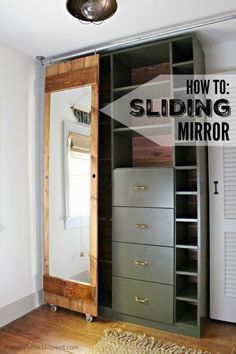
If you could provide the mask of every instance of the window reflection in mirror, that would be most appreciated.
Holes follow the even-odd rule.
[[[85,226],[89,224],[90,210],[90,182],[91,160],[90,147],[91,143],[90,138],[90,126],[86,126],[79,123],[75,125],[67,121],[64,122],[65,154],[64,158],[65,160],[65,205],[66,209],[65,226],[67,229],[75,227]]]
[[[90,137],[73,132],[69,132],[68,140],[69,150],[68,156],[69,160],[69,187],[69,216],[72,218],[82,218],[87,219],[87,224],[89,223],[90,207],[90,171],[91,169],[90,164],[91,160],[90,153]]]
[[[89,284],[90,272],[90,193],[91,171],[91,86],[77,88],[51,93],[50,131],[49,192],[49,275],[64,279],[69,279]]]

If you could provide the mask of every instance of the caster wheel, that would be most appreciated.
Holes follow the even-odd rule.
[[[51,312],[57,312],[58,309],[56,305],[52,304],[50,304],[50,308]]]
[[[93,316],[86,314],[86,321],[90,323],[93,321]]]

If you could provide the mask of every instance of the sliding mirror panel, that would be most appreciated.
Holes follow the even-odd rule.
[[[46,78],[45,149],[44,182],[44,225],[45,247],[45,261],[44,290],[45,302],[51,304],[51,308],[54,312],[59,306],[87,314],[87,320],[91,321],[93,316],[97,316],[97,236],[98,152],[98,78],[99,56],[93,56],[55,65],[48,68]]]

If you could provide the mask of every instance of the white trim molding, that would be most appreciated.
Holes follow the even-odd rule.
[[[0,308],[0,328],[21,317],[35,309],[40,306],[44,303],[43,298],[43,290],[40,290],[21,299],[4,307]]]

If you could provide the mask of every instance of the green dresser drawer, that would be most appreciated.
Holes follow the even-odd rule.
[[[174,283],[174,248],[164,247],[152,246],[113,242],[112,258],[112,270],[113,276],[125,277],[135,279],[173,285]]]
[[[170,208],[174,208],[174,187],[173,168],[134,168],[130,169],[116,169],[113,173],[113,205],[116,206],[151,207]]]
[[[113,310],[120,313],[160,322],[172,324],[173,322],[173,287],[168,285],[158,284],[122,278],[114,277],[113,276],[112,295]]]
[[[113,228],[112,233],[113,241],[130,242],[132,243],[152,245],[169,246],[173,247],[174,243],[174,210],[172,209],[137,208],[117,207],[113,207]]]

